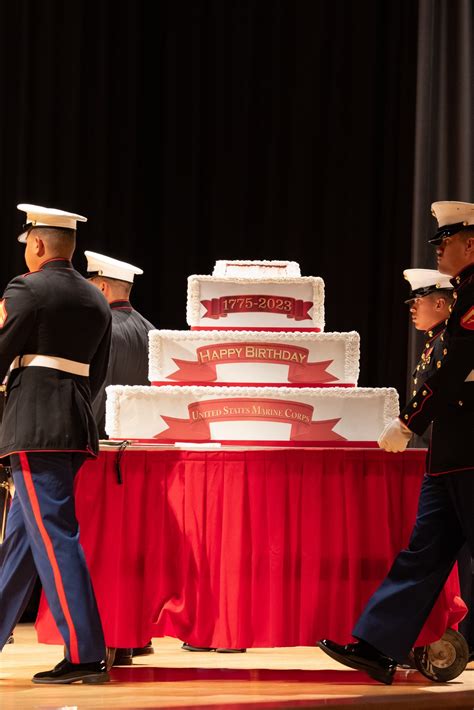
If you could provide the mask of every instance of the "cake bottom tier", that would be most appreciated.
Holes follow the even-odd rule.
[[[297,388],[272,387],[122,386],[116,385],[107,387],[106,430],[110,438],[119,439],[155,440],[159,442],[273,442],[316,443],[371,442],[376,441],[385,425],[399,413],[398,394],[394,388]]]

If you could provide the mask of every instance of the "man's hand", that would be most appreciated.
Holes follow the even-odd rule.
[[[401,420],[397,417],[388,424],[384,429],[378,440],[379,447],[389,452],[400,452],[405,450],[412,436],[413,432],[401,422]]]

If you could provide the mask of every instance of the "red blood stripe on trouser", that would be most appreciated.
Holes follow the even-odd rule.
[[[19,455],[25,486],[36,522],[50,563],[52,568],[55,585],[60,605],[68,627],[70,640],[70,654],[72,663],[78,663],[80,662],[76,632],[69,609],[59,566],[56,557],[51,539],[46,529],[42,519],[39,503],[33,481],[29,464],[26,453],[22,452]]]

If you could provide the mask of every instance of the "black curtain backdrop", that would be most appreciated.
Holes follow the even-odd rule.
[[[0,287],[23,268],[21,247],[14,240],[22,220],[15,204],[29,202],[78,211],[90,219],[80,227],[75,265],[84,272],[83,249],[95,250],[140,266],[146,271],[132,291],[133,305],[160,328],[186,328],[186,276],[195,273],[211,273],[215,259],[247,258],[298,260],[304,275],[321,275],[326,283],[326,330],[358,330],[361,336],[361,386],[396,386],[404,399],[407,343],[406,289],[400,272],[410,263],[413,193],[418,4],[413,0],[272,0],[210,0],[151,2],[51,0],[0,0],[0,190],[1,240]]]
[[[474,201],[474,4],[472,0],[419,0],[416,114],[415,163],[411,266],[425,268],[437,268],[434,248],[427,241],[433,232],[433,220],[430,210],[431,203],[440,200]],[[425,340],[422,335],[410,328],[408,356],[408,372],[409,378],[417,362]],[[407,389],[411,396],[413,384],[409,380]]]

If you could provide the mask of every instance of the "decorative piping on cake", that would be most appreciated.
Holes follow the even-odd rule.
[[[358,332],[352,331],[344,335],[347,335],[345,353],[344,374],[346,380],[353,381],[357,384],[360,370],[360,338]]]
[[[159,335],[160,331],[148,331],[148,378],[150,382],[157,378],[162,368],[162,339]],[[156,362],[158,366],[155,368]]]
[[[219,283],[219,282],[231,284],[234,283],[248,283],[255,284],[262,283],[266,284],[273,283],[286,284],[290,281],[293,281],[297,283],[308,283],[316,281],[323,283],[323,279],[318,276],[305,276],[291,277],[285,276],[275,277],[253,277],[223,276],[217,277],[210,275],[201,275],[190,275],[187,280],[208,281],[214,283]]]
[[[394,388],[379,388],[384,390],[387,394],[384,400],[384,409],[383,413],[384,419],[384,424],[387,424],[395,418],[398,417],[400,411],[399,406],[399,398],[398,391]]]
[[[198,276],[188,276],[188,293],[186,311],[186,319],[189,326],[196,325],[199,323],[200,311],[200,292]]]
[[[312,318],[314,323],[320,327],[322,331],[324,331],[325,325],[325,311],[324,306],[325,290],[324,281],[319,277],[315,277],[313,281],[313,314]]]
[[[106,411],[106,421],[105,425],[106,431],[109,437],[112,437],[119,434],[120,430],[119,423],[120,418],[121,392],[121,386],[115,386],[111,385],[106,388],[106,401],[105,405]]]
[[[174,385],[153,386],[139,385],[135,386],[121,385],[113,385],[106,388],[113,390],[113,394],[119,396],[129,392],[135,396],[138,395],[159,397],[161,395],[183,396],[187,394],[195,396],[219,396],[224,393],[229,396],[254,396],[258,397],[267,396],[290,397],[301,396],[329,398],[368,398],[373,396],[385,395],[384,417],[394,418],[398,413],[398,392],[393,388],[371,388],[361,387],[347,388],[334,386],[330,388],[304,387],[298,388],[297,392],[292,387],[278,387],[277,391],[269,385],[268,387],[255,386],[241,387],[218,385],[207,386],[183,385],[178,386]]]
[[[271,332],[267,333],[259,330],[253,330],[249,328],[244,330],[234,330],[230,329],[224,331],[221,329],[201,331],[192,330],[149,330],[150,342],[158,339],[162,337],[176,341],[211,340],[214,338],[221,340],[239,341],[248,337],[257,340],[292,340],[301,342],[314,340],[333,341],[346,340],[351,342],[351,351],[353,347],[352,341],[356,341],[354,352],[358,352],[359,340],[359,334],[355,331],[318,333],[302,331],[295,332],[291,331]]]
[[[220,277],[225,276],[225,271],[227,266],[235,266],[254,267],[257,274],[259,267],[273,267],[277,266],[286,268],[287,272],[286,277],[292,278],[301,276],[300,266],[297,262],[280,260],[216,260],[212,275],[214,277]]]
[[[148,341],[149,345],[148,350],[148,377],[151,382],[161,377],[164,367],[163,358],[162,335],[160,335],[166,331],[153,330],[155,331],[149,331],[148,336]]]

